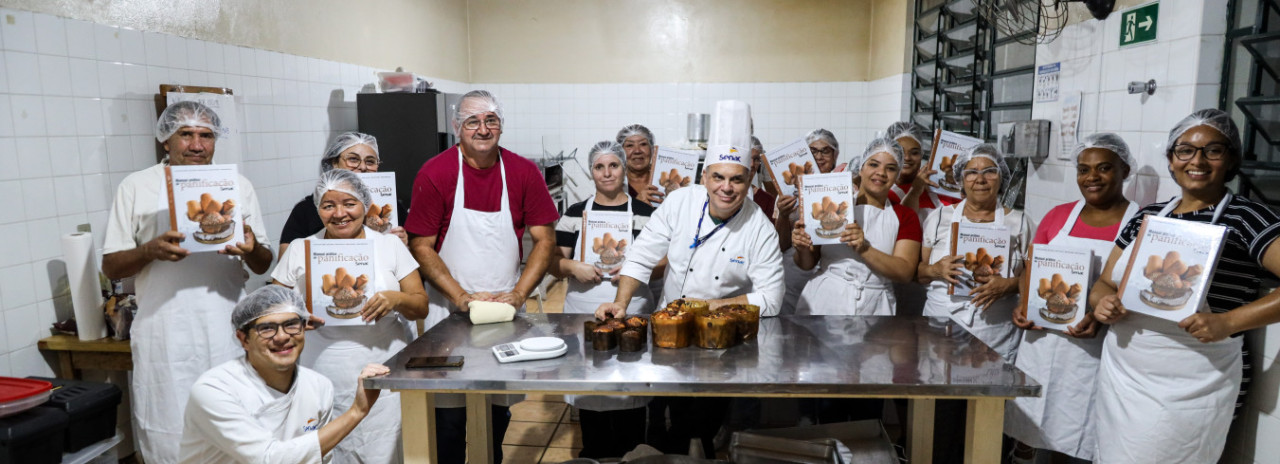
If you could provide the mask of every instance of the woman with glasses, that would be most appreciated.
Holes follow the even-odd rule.
[[[1242,156],[1239,132],[1227,112],[1205,108],[1186,117],[1170,131],[1167,146],[1168,170],[1181,191],[1170,200],[1145,206],[1134,215],[1116,239],[1102,274],[1091,290],[1089,300],[1097,320],[1110,326],[1103,343],[1094,416],[1097,426],[1097,462],[1217,462],[1223,450],[1244,375],[1242,332],[1280,322],[1280,291],[1259,297],[1260,275],[1280,275],[1280,247],[1273,246],[1280,233],[1280,217],[1261,204],[1232,194],[1226,184],[1240,172]],[[1117,285],[1126,270],[1139,229],[1148,214],[1226,227],[1226,238],[1201,311],[1177,323],[1138,314],[1128,314],[1117,293]]]
[[[1018,441],[1012,456],[1015,463],[1034,462],[1038,448],[1086,461],[1093,459],[1095,445],[1092,415],[1096,382],[1081,380],[1096,378],[1103,339],[1097,336],[1099,326],[1092,314],[1086,312],[1080,321],[1065,332],[1045,331],[1028,320],[1026,304],[1020,304],[1013,314],[1014,324],[1024,330],[1015,365],[1042,385],[1042,394],[1038,397],[1022,397],[1007,403],[1005,433]],[[1057,206],[1050,210],[1040,222],[1033,240],[1033,246],[1050,245],[1092,252],[1094,259],[1090,281],[1094,280],[1102,270],[1101,262],[1110,252],[1119,231],[1140,208],[1137,204],[1129,201],[1123,194],[1123,185],[1133,163],[1128,145],[1116,134],[1100,133],[1087,136],[1073,151],[1076,167],[1076,180],[1082,199]],[[1029,291],[1032,285],[1028,277],[1021,282],[1021,291]]]
[[[327,148],[320,162],[320,170],[322,174],[334,169],[339,169],[362,173],[378,172],[380,163],[377,139],[371,135],[358,132],[347,132],[337,136]],[[313,197],[309,196],[304,198],[296,204],[287,219],[281,234],[279,256],[283,258],[290,243],[297,239],[307,237],[319,231],[324,227],[318,218]],[[386,232],[396,235],[407,244],[407,233],[397,224]],[[407,216],[407,211],[402,202],[397,207],[397,217],[403,222]]]
[[[927,299],[923,312],[924,316],[949,317],[1009,361],[1014,360],[1021,335],[1012,322],[1012,311],[1017,302],[1018,282],[1023,271],[1024,256],[1034,228],[1022,212],[1001,206],[999,199],[1009,181],[1010,173],[999,150],[992,144],[980,144],[959,157],[953,166],[955,178],[962,179],[963,201],[934,210],[923,225],[923,240],[916,280],[928,286]],[[993,224],[1007,228],[1010,241],[1010,256],[1006,257],[1010,277],[992,276],[987,282],[974,288],[970,296],[948,295],[949,284],[956,284],[963,273],[964,256],[953,256],[948,253],[951,247],[951,227],[953,223]]]
[[[375,274],[366,292],[368,296],[359,316],[367,324],[362,326],[320,327],[308,336],[308,348],[302,355],[301,364],[317,371],[334,381],[334,410],[344,410],[352,404],[355,390],[349,379],[369,363],[380,363],[401,350],[412,340],[411,321],[424,319],[428,311],[428,297],[417,271],[418,263],[401,240],[392,235],[379,233],[364,225],[364,218],[372,197],[359,176],[350,170],[335,169],[322,174],[316,185],[313,198],[324,229],[308,237],[299,239],[282,257],[272,274],[274,284],[297,289],[306,285],[307,256],[302,241],[373,239]],[[390,393],[383,396],[363,422],[334,450],[335,462],[399,462],[400,404],[398,394]]]
[[[805,270],[798,267],[795,260],[795,250],[791,243],[794,225],[799,218],[798,195],[779,195],[777,199],[775,225],[783,255],[782,259],[786,290],[779,314],[793,314],[802,291],[816,273],[816,269]],[[806,141],[817,165],[817,173],[831,173],[836,167],[836,161],[839,156],[839,144],[833,133],[825,129],[818,128],[806,134]]]

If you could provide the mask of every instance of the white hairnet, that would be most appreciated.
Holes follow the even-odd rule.
[[[201,127],[209,129],[213,132],[215,139],[226,135],[226,129],[221,126],[221,121],[216,112],[204,104],[194,101],[181,101],[170,105],[159,115],[155,128],[155,135],[158,142],[164,143],[183,127]]]
[[[624,127],[617,133],[616,140],[617,144],[623,144],[628,137],[637,135],[641,135],[648,139],[649,143],[651,146],[655,145],[654,134],[646,127],[639,124],[633,124]]]
[[[752,135],[751,140],[751,150],[759,150],[761,154],[765,154],[765,150],[761,142],[758,137]]]
[[[601,157],[611,155],[616,156],[621,163],[625,158],[621,144],[606,140],[597,143],[590,149],[588,159],[588,167],[594,166],[597,159]]]
[[[1134,165],[1133,159],[1128,145],[1119,135],[1112,133],[1096,133],[1085,137],[1083,140],[1074,147],[1072,158],[1079,163],[1079,157],[1085,150],[1094,149],[1103,149],[1116,154],[1125,165],[1131,167]]]
[[[489,112],[495,113],[499,119],[505,121],[501,104],[496,97],[486,90],[474,90],[464,94],[459,100],[456,108],[454,121],[455,129],[460,127],[462,123],[471,117]]]
[[[1001,182],[999,188],[999,192],[1003,193],[1011,179],[1011,173],[1006,163],[1002,154],[994,144],[986,143],[982,143],[959,155],[952,168],[954,179],[960,180],[963,179],[963,172],[967,164],[972,160],[976,158],[987,158],[994,162],[999,168]]]
[[[910,121],[901,121],[891,124],[886,130],[886,137],[895,141],[902,138],[910,138],[916,141],[920,146],[923,151],[932,142],[932,138],[924,128],[918,124]]]
[[[325,193],[332,191],[337,191],[349,194],[362,202],[367,208],[372,202],[372,196],[360,177],[354,171],[335,169],[321,174],[314,190],[313,200],[318,208]]]
[[[297,291],[280,285],[266,285],[248,294],[235,305],[230,322],[236,330],[244,329],[258,319],[265,316],[281,313],[291,312],[300,315],[304,320],[309,319],[305,301]]]
[[[1231,158],[1235,161],[1231,169],[1226,175],[1225,181],[1232,181],[1239,172],[1242,145],[1238,128],[1228,113],[1217,109],[1208,108],[1195,111],[1190,115],[1178,122],[1169,134],[1166,147],[1167,153],[1167,158],[1171,156],[1173,148],[1181,136],[1190,129],[1199,126],[1206,126],[1216,130],[1228,139],[1228,151]],[[1169,171],[1172,175],[1172,167]]]
[[[839,155],[839,144],[833,133],[825,129],[820,128],[814,130],[807,134],[805,138],[806,144],[811,144],[816,141],[821,140],[825,142],[833,148]]]
[[[363,144],[369,146],[376,156],[380,156],[376,138],[369,134],[358,132],[346,132],[335,137],[326,149],[323,155],[320,164],[322,174],[334,168],[334,163],[341,154],[350,148],[356,145]]]
[[[874,139],[870,142],[860,157],[853,160],[849,163],[850,170],[857,176],[863,165],[870,157],[878,153],[888,153],[894,157],[897,162],[900,170],[904,160],[904,151],[900,144],[897,143],[895,139],[886,137]]]

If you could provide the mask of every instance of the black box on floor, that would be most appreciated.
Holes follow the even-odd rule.
[[[0,418],[0,464],[56,464],[62,461],[64,438],[64,432],[68,425],[68,415],[57,409],[37,407],[15,415]]]
[[[69,416],[70,423],[66,431],[65,452],[75,452],[97,442],[113,437],[116,432],[117,408],[121,401],[122,395],[121,390],[113,384],[100,382],[93,382],[36,377],[27,378],[48,381],[54,385],[49,400],[39,407],[61,410]]]

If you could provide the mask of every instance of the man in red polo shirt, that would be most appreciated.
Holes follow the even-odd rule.
[[[555,248],[554,225],[559,215],[536,164],[498,145],[503,126],[502,110],[496,98],[485,90],[470,91],[461,98],[453,124],[459,143],[426,162],[415,178],[409,216],[404,226],[410,237],[410,247],[425,281],[433,287],[426,324],[429,328],[454,312],[466,312],[470,301],[501,301],[520,308],[544,276]],[[436,426],[439,463],[462,463],[465,459],[466,414],[462,395],[437,395]],[[501,443],[509,421],[512,398],[497,396],[493,397],[493,451],[496,463],[502,460]],[[525,267],[521,270],[521,238],[527,229],[535,241]]]

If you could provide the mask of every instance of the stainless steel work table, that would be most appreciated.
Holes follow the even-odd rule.
[[[940,318],[908,317],[788,316],[761,319],[758,339],[726,350],[656,348],[651,345],[636,353],[599,352],[583,346],[583,323],[593,316],[580,314],[519,314],[514,322],[474,326],[457,313],[434,327],[388,361],[390,375],[365,380],[365,386],[400,391],[405,463],[435,462],[434,393],[465,393],[469,462],[490,462],[492,444],[488,394],[513,393],[596,394],[664,396],[847,397],[909,398],[909,453],[911,462],[931,463],[935,399],[967,399],[965,463],[999,463],[1005,399],[1038,395],[1041,387],[959,326]],[[565,340],[569,350],[563,357],[499,365],[491,351],[491,346],[537,336],[556,336]],[[407,370],[403,367],[410,356],[466,356],[462,369]]]

